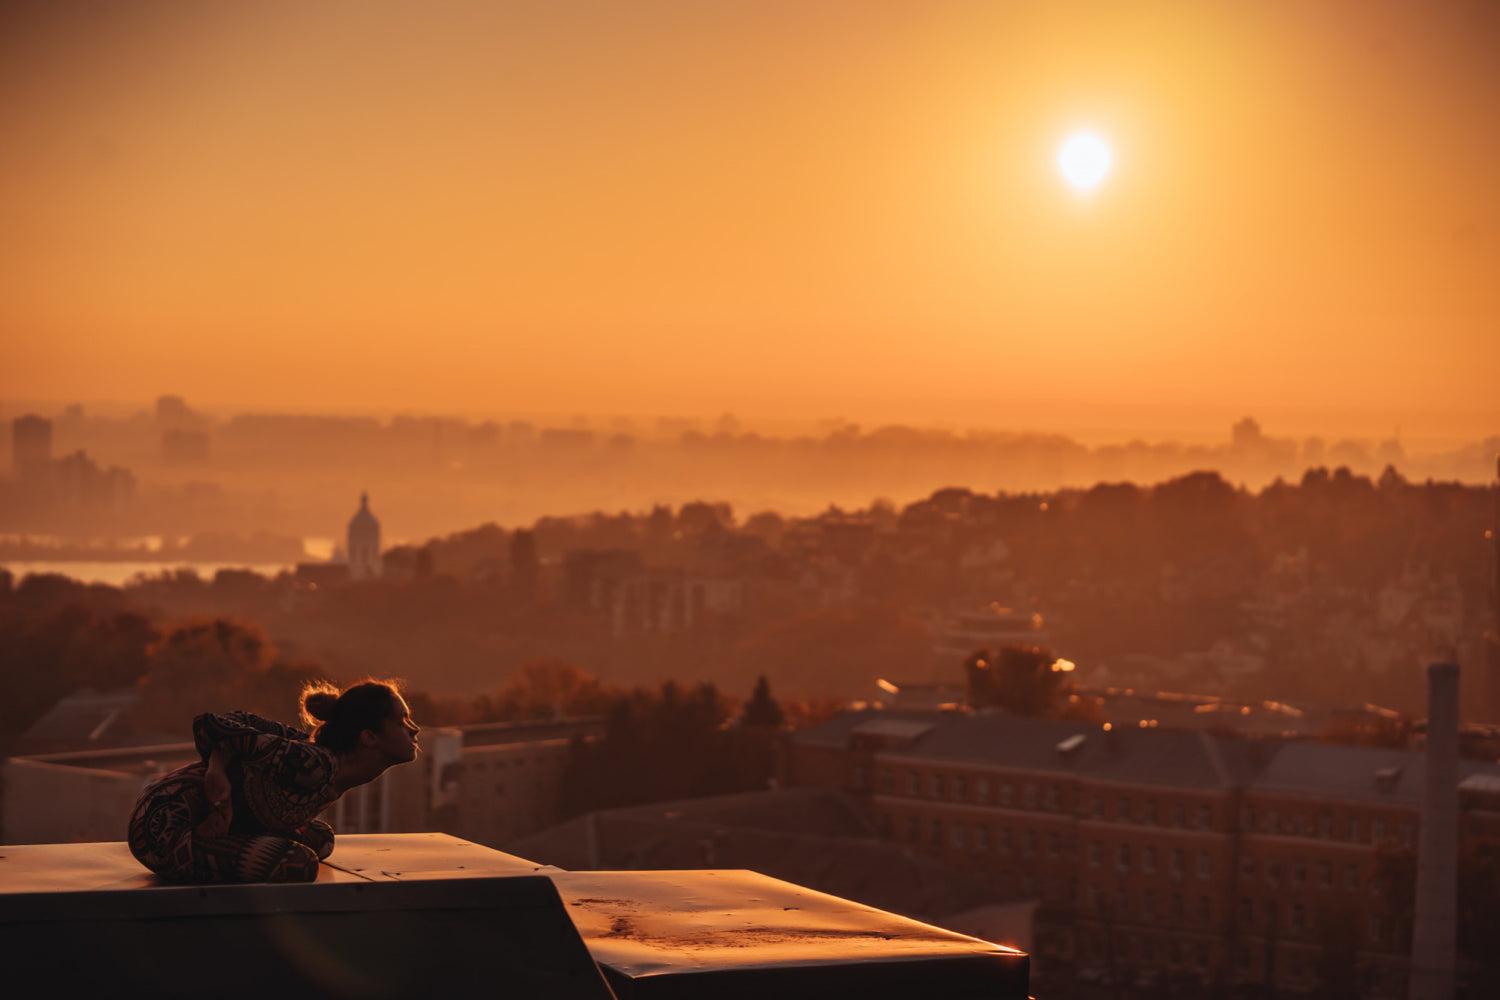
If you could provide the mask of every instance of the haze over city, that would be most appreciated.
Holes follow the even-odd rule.
[[[1017,0],[22,0],[0,5],[0,838],[0,935],[65,993],[515,995],[567,995],[995,996],[1057,1000],[1476,1000],[1500,995],[1500,192],[1500,5],[1487,1]],[[172,962],[143,961],[166,926],[184,933]]]

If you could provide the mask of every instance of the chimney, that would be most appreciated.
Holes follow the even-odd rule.
[[[1439,662],[1428,667],[1429,696],[1423,800],[1420,831],[1409,996],[1411,1000],[1451,1000],[1455,987],[1456,945],[1456,897],[1458,829],[1458,794],[1457,789],[1459,665]]]

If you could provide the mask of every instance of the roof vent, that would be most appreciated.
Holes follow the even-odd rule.
[[[1056,750],[1059,755],[1065,757],[1072,757],[1083,746],[1086,740],[1086,734],[1078,733],[1065,738],[1056,745]]]
[[[1380,792],[1388,793],[1394,790],[1402,774],[1403,766],[1398,764],[1393,766],[1377,769],[1374,773],[1376,787]]]

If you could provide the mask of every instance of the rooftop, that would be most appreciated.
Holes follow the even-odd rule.
[[[858,993],[871,998],[937,994],[1025,998],[1029,959],[1019,952],[745,870],[566,872],[441,834],[344,835],[312,884],[193,886],[166,883],[141,869],[121,843],[3,846],[0,854],[0,955],[19,982],[31,971],[68,995],[87,988],[115,995],[148,991],[158,995],[382,997],[493,991],[503,983],[509,996],[643,998],[692,996],[809,998]]]

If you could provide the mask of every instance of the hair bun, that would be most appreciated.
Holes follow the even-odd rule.
[[[326,722],[331,719],[339,699],[338,693],[327,691],[316,691],[308,693],[305,697],[303,706],[306,712],[315,719]]]

